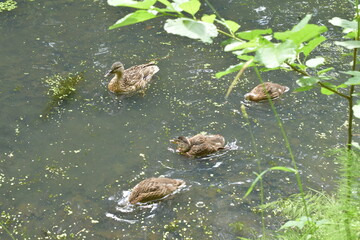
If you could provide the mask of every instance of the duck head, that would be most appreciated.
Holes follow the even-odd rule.
[[[253,101],[257,99],[257,95],[253,93],[250,92],[250,93],[245,94],[244,97],[246,100]]]
[[[122,74],[124,70],[124,65],[120,62],[115,62],[114,64],[113,62],[111,69],[106,73],[104,77],[106,77],[112,74],[122,75]]]
[[[191,148],[192,145],[191,144],[189,140],[184,136],[179,136],[178,138],[171,141],[171,142],[176,144],[178,145],[177,150],[178,151],[181,153],[183,153],[188,152]]]

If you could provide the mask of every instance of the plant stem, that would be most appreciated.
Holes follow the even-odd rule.
[[[226,32],[219,29],[217,29],[218,32],[231,38],[240,42],[244,42],[242,39],[238,38],[237,37]]]
[[[240,40],[242,39],[239,39],[226,32],[219,29],[217,29],[218,32],[224,35],[234,39],[242,41]]]
[[[303,206],[304,204],[305,213],[307,218],[310,218],[310,215],[308,209],[307,203],[305,199],[305,195],[300,175],[292,150],[281,120],[276,110],[273,102],[270,97],[268,93],[267,92],[269,102],[279,126],[280,129],[287,149],[288,149],[291,159],[293,167],[296,171],[296,173],[295,174],[299,190],[302,200]],[[254,68],[257,76],[262,84],[263,82],[262,78],[258,69],[255,65]]]
[[[326,89],[336,94],[349,100],[350,98],[350,97],[329,87],[324,84],[321,82],[317,82],[321,87]],[[307,72],[297,68],[293,65],[287,62],[285,62],[291,69],[305,76],[311,77],[309,76],[311,75],[307,73]]]
[[[352,85],[350,87],[348,103],[349,110],[348,127],[348,134],[347,149],[350,150],[352,149],[352,137],[353,115],[354,114],[353,109],[353,94],[355,90],[355,87],[356,86]],[[352,71],[356,71],[357,57],[357,48],[355,48],[353,54],[353,62]],[[359,39],[359,35],[360,25],[358,21],[358,34],[356,38],[357,42]]]
[[[217,11],[208,0],[205,0],[205,1],[209,6],[214,13],[218,18],[222,20],[223,19]]]
[[[354,115],[353,108],[353,94],[355,90],[355,86],[351,85],[350,87],[348,103],[349,112],[348,121],[348,134],[347,147],[348,153],[346,167],[346,183],[347,187],[346,191],[345,210],[346,218],[344,222],[347,239],[350,240],[352,239],[352,235],[351,230],[350,223],[352,219],[351,213],[349,207],[351,203],[352,193],[352,174],[351,174],[353,163],[352,144],[352,140],[353,134],[352,136],[353,120]],[[360,31],[359,6],[359,0],[356,0],[355,4],[356,8],[357,33],[355,40],[358,41],[360,34],[359,29]],[[355,48],[353,52],[353,62],[352,71],[356,71],[357,57],[357,48]]]
[[[225,23],[225,19],[221,17],[219,13],[217,11],[208,0],[205,0],[205,1],[214,13],[220,20],[216,20],[216,21]],[[228,29],[231,33],[228,33],[219,29],[218,27],[217,30],[217,31],[222,34],[227,36],[238,41],[242,42],[244,41],[238,38]]]
[[[261,173],[261,162],[257,148],[257,146],[254,135],[252,129],[249,117],[246,111],[245,105],[242,105],[241,108],[242,113],[245,118],[247,122],[248,127],[251,138],[251,142],[255,153],[255,157],[257,160],[257,162],[258,172]],[[261,212],[262,233],[262,239],[266,239],[265,222],[264,209],[262,209]],[[263,180],[261,176],[260,181],[260,196],[261,206],[264,206],[264,193]]]
[[[321,87],[326,89],[340,96],[349,100],[350,98],[349,96],[339,92],[325,85],[321,82],[318,82],[318,83]]]

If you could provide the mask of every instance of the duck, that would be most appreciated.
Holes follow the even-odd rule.
[[[134,66],[125,70],[123,65],[120,61],[113,63],[111,69],[106,73],[104,77],[107,77],[112,74],[116,74],[111,80],[108,85],[109,90],[114,93],[125,94],[129,94],[137,92],[142,92],[143,94],[146,87],[152,78],[154,74],[159,71],[159,67],[153,62],[148,63]]]
[[[271,99],[276,98],[277,98],[284,93],[288,91],[289,91],[289,87],[280,85],[280,84],[275,83],[271,82],[265,82],[261,84],[260,84],[255,87],[248,93],[244,95],[245,100],[254,101],[258,102],[259,101],[266,100],[268,97],[266,93],[267,92]]]
[[[132,204],[141,203],[145,203],[151,201],[160,199],[170,194],[179,188],[185,185],[185,181],[178,179],[174,179],[162,177],[157,178],[153,177],[154,178],[149,178],[144,180],[139,183],[133,188],[129,197],[129,202]]]
[[[225,140],[223,136],[218,134],[214,135],[208,135],[198,134],[189,138],[184,136],[180,136],[176,139],[171,140],[171,142],[177,144],[177,152],[188,157],[200,157],[208,155],[216,152],[224,148],[225,144]]]

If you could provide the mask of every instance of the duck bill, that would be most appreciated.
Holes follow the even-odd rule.
[[[172,139],[171,138],[170,143],[177,144],[178,143],[178,139]]]
[[[110,70],[103,76],[106,77],[107,77],[112,74],[112,70]]]

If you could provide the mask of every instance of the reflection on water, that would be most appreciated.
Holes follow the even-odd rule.
[[[256,177],[258,160],[263,169],[279,165],[292,167],[288,153],[268,103],[248,104],[247,112],[250,118],[250,125],[239,111],[244,94],[259,83],[250,69],[226,101],[224,95],[234,76],[217,79],[213,75],[238,61],[230,54],[222,52],[219,38],[214,45],[206,45],[193,40],[165,34],[160,26],[165,19],[156,19],[148,22],[110,31],[106,29],[130,10],[106,6],[106,1],[83,1],[61,0],[42,3],[31,1],[20,3],[17,9],[8,13],[0,13],[0,56],[1,85],[0,96],[1,109],[0,120],[0,168],[1,208],[5,215],[1,220],[12,231],[32,239],[55,239],[58,235],[80,239],[234,239],[239,236],[257,238],[261,228],[259,215],[252,210],[260,203],[257,190],[246,199],[241,198]],[[274,102],[283,122],[304,180],[313,188],[331,190],[335,165],[324,154],[324,149],[342,145],[345,135],[343,109],[346,104],[334,96],[325,97],[314,91],[299,93],[288,93]],[[337,10],[340,17],[347,16],[350,10],[334,1],[318,7],[318,1],[296,2],[288,1],[280,6],[277,1],[262,2],[254,1],[228,1],[228,4],[214,3],[220,14],[241,23],[243,30],[270,27],[278,31],[290,28],[305,12],[315,13],[313,22],[325,24]],[[160,70],[143,96],[137,95],[125,98],[109,93],[103,75],[113,62],[120,60],[128,67],[170,54],[168,59],[159,61]],[[130,188],[143,179],[162,175],[185,180],[187,187],[163,201],[145,205],[128,206],[126,200]],[[201,159],[189,159],[174,152],[169,140],[181,135],[193,135],[203,131],[222,134],[227,139],[227,149]],[[43,121],[40,117],[49,101],[42,79],[54,75],[83,71],[85,79],[68,101],[63,102],[49,118]],[[269,201],[297,192],[294,178],[290,173],[278,172],[264,177],[265,199]],[[264,80],[271,80],[296,89],[296,76],[290,73],[280,72],[263,73]],[[279,224],[273,216],[265,220],[269,230],[275,229]],[[229,226],[237,222],[244,223],[244,229],[239,231]],[[250,127],[255,137],[255,145],[251,142]],[[1,240],[10,237],[4,232],[0,232]],[[255,158],[254,148],[261,154]]]

